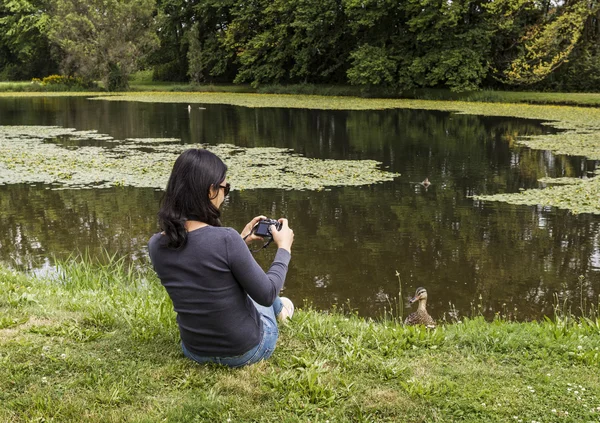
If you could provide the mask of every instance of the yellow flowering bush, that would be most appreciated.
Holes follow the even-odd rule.
[[[83,86],[84,82],[82,78],[78,77],[60,75],[56,75],[56,74],[45,77],[41,80],[41,85],[65,85],[70,87],[73,86]]]

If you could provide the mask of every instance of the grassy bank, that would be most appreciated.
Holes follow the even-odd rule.
[[[600,363],[600,320],[562,317],[540,322],[518,323],[499,318],[492,323],[477,317],[439,326],[435,331],[403,326],[391,320],[376,322],[336,312],[327,314],[308,309],[300,310],[282,332],[278,348],[270,361],[244,369],[233,370],[216,366],[199,366],[185,359],[178,349],[178,335],[170,302],[154,277],[143,270],[134,272],[115,259],[105,266],[78,260],[60,265],[60,279],[35,278],[7,270],[0,270],[0,422],[78,422],[83,420],[95,422],[311,421],[494,422],[597,422],[600,418],[600,380],[597,376]]]
[[[446,89],[416,89],[400,91],[383,87],[372,87],[368,89],[360,86],[344,85],[300,84],[264,84],[255,89],[246,84],[209,84],[203,85],[152,81],[152,71],[141,71],[132,75],[130,79],[130,86],[133,91],[199,92],[249,93],[270,94],[341,96],[378,98],[386,98],[447,101],[492,102],[589,106],[593,107],[600,106],[600,93],[574,93],[501,91],[485,90],[456,93]]]
[[[600,93],[572,93],[550,92],[484,90],[455,93],[445,89],[418,89],[399,91],[378,87],[368,89],[359,86],[343,85],[295,84],[286,85],[268,84],[254,88],[247,84],[196,84],[154,81],[145,73],[131,77],[130,90],[134,92],[170,92],[207,93],[238,93],[304,95],[354,97],[444,101],[539,104],[544,105],[564,105],[586,107],[600,107]],[[21,92],[77,92],[83,89],[49,85],[44,86],[26,81],[20,82],[0,82],[0,93]]]
[[[47,93],[51,93],[55,92],[71,94],[72,93],[89,91],[90,90],[80,86],[70,86],[63,84],[52,84],[42,85],[38,83],[33,83],[29,81],[20,81],[18,82],[0,82],[0,93],[8,93],[12,92],[19,93],[34,93],[38,92]]]

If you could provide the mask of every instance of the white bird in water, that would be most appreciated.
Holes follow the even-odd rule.
[[[188,105],[187,110],[188,108],[188,113],[192,112],[191,111],[191,107],[192,109],[191,105]]]

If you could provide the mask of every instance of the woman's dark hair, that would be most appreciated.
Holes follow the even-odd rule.
[[[184,225],[187,220],[198,220],[213,226],[221,226],[219,210],[210,201],[211,188],[218,190],[226,175],[227,167],[219,157],[205,149],[188,149],[181,154],[175,162],[170,176],[158,215],[160,226],[167,237],[166,247],[177,249],[183,248],[187,241],[187,232]]]

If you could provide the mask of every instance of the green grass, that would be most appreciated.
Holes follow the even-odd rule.
[[[34,84],[30,82],[26,81],[20,82],[0,82],[0,92],[4,93],[9,92],[38,92],[45,91],[44,87],[38,84]]]
[[[154,276],[145,269],[134,269],[112,256],[103,264],[77,259],[59,265],[60,278],[37,278],[3,269],[0,276],[0,422],[153,422],[300,421],[481,422],[534,421],[553,422],[597,422],[600,418],[600,380],[596,375],[600,364],[600,321],[597,315],[583,319],[561,316],[539,322],[520,323],[499,318],[490,323],[476,317],[428,331],[418,327],[405,327],[391,319],[377,322],[338,312],[323,313],[307,308],[299,310],[290,323],[283,327],[277,350],[271,360],[247,368],[234,370],[213,365],[198,365],[182,357],[178,345],[178,334],[170,301]]]
[[[46,93],[50,92],[57,93],[63,93],[82,92],[86,91],[86,88],[75,86],[70,87],[63,84],[55,84],[47,85],[35,84],[28,81],[23,81],[21,82],[0,82],[0,93],[30,93],[41,92]]]
[[[593,107],[600,106],[600,93],[574,93],[484,90],[456,93],[446,89],[416,89],[400,91],[383,87],[372,87],[368,89],[364,87],[347,85],[317,84],[264,84],[255,89],[246,84],[192,84],[152,81],[152,71],[141,71],[132,75],[130,79],[130,87],[132,91],[194,92],[254,93],[267,94],[341,96],[379,98],[411,99],[418,100],[512,103],[545,104],[581,106],[588,106]]]
[[[564,105],[594,107],[600,106],[600,93],[569,93],[547,92],[505,91],[486,90],[457,93],[441,89],[420,89],[403,91],[399,92],[384,88],[378,88],[366,89],[362,87],[343,85],[296,84],[286,85],[271,84],[259,86],[256,90],[248,85],[224,84],[190,84],[146,81],[140,82],[131,81],[130,85],[131,91],[195,92],[253,93],[266,94],[310,95],[402,99],[444,101],[492,102],[497,103],[517,103],[551,105]]]
[[[600,93],[572,93],[550,92],[483,90],[456,93],[446,89],[433,89],[427,88],[400,91],[383,87],[375,87],[367,88],[359,86],[324,84],[264,84],[258,87],[254,88],[247,84],[197,84],[178,82],[152,81],[152,70],[138,71],[129,77],[130,91],[186,92],[278,94],[336,96],[445,101],[489,102],[498,103],[516,103],[596,107],[600,106]],[[0,82],[0,92],[51,92],[62,91],[69,92],[68,87],[54,86],[43,86],[26,81],[20,82]]]

